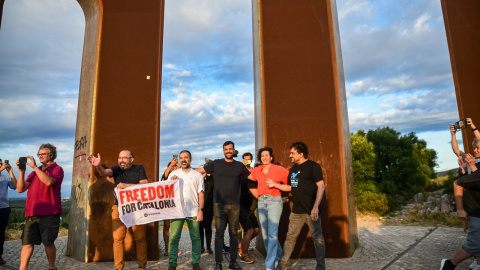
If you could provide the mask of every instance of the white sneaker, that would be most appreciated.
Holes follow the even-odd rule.
[[[442,259],[441,263],[440,268],[439,270],[442,270],[446,261],[448,260],[446,259]]]
[[[475,258],[471,264],[470,263],[469,269],[475,270],[478,269],[477,261]]]

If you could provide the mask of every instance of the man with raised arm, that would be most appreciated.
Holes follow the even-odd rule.
[[[22,241],[21,260],[19,269],[23,270],[27,268],[34,249],[34,245],[39,245],[43,243],[49,264],[49,269],[56,269],[55,261],[56,259],[56,247],[54,242],[58,235],[60,221],[60,217],[62,213],[61,200],[61,186],[64,176],[64,172],[62,168],[54,162],[57,156],[56,147],[50,144],[42,144],[39,148],[37,155],[42,166],[38,167],[33,156],[25,156],[30,161],[25,164],[34,170],[25,178],[25,168],[20,169],[20,161],[17,161],[17,166],[19,170],[19,177],[17,181],[17,192],[22,193],[28,190],[25,211],[26,223],[21,237]]]
[[[101,163],[101,158],[99,153],[96,157],[92,155],[88,156],[88,161],[95,167],[100,176],[106,176],[114,178],[115,187],[119,189],[123,189],[129,186],[148,183],[147,177],[144,167],[141,165],[133,165],[134,157],[133,153],[128,150],[123,150],[119,153],[118,164],[110,168],[104,168]],[[113,238],[114,268],[119,270],[123,269],[125,264],[124,257],[124,241],[127,229],[119,217],[118,204],[117,200],[115,198],[115,203],[112,208],[112,226]],[[147,246],[145,237],[146,225],[136,225],[132,226],[133,235],[136,245],[136,250],[138,269],[146,270],[147,260]]]

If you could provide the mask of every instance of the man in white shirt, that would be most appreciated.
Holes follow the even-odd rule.
[[[200,264],[201,252],[201,243],[199,226],[203,218],[204,194],[203,178],[202,174],[191,168],[190,164],[192,160],[191,153],[187,150],[180,151],[179,158],[181,168],[170,173],[167,180],[173,180],[178,179],[180,182],[180,187],[182,194],[182,200],[185,219],[175,219],[171,220],[170,229],[169,256],[169,270],[175,270],[177,265],[178,250],[178,246],[181,236],[183,226],[186,220],[187,223],[192,244],[192,265],[194,270],[201,270]]]

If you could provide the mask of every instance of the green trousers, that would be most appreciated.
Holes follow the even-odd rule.
[[[184,219],[171,219],[170,231],[169,252],[169,265],[173,266],[177,266],[178,251],[178,247],[182,232],[182,228],[186,220],[188,226],[189,232],[190,237],[192,245],[192,264],[200,264],[201,258],[201,243],[199,226],[200,223],[196,221],[196,217],[191,217]]]

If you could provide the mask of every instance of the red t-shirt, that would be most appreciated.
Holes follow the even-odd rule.
[[[52,163],[44,172],[49,176],[56,179],[56,184],[48,187],[40,180],[35,171],[31,172],[25,181],[30,183],[27,194],[25,217],[44,215],[62,214],[61,199],[61,186],[64,176],[64,172],[62,168],[55,163]],[[43,165],[38,168],[42,169]]]
[[[252,176],[253,180],[258,182],[257,192],[259,196],[262,195],[281,196],[280,190],[276,188],[271,188],[267,187],[265,182],[268,180],[272,180],[276,183],[287,184],[289,171],[279,165],[271,164],[266,175],[263,171],[264,165],[259,165],[261,166],[256,167],[250,171]]]

